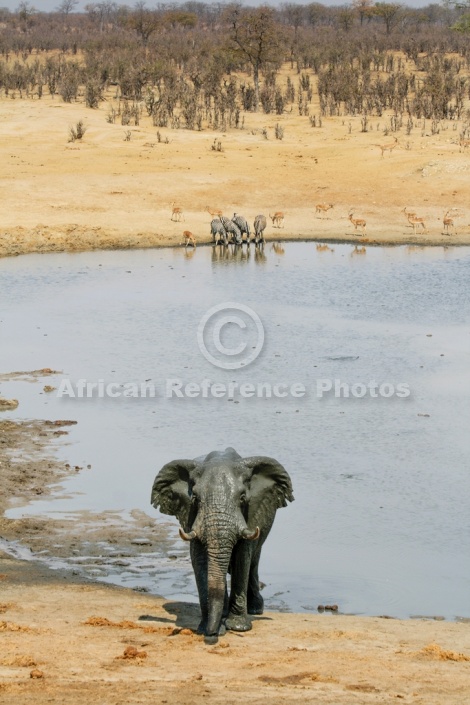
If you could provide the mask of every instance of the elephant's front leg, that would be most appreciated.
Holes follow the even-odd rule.
[[[201,613],[201,620],[197,629],[197,634],[206,635],[209,615],[208,576],[208,565],[207,552],[204,546],[198,540],[191,541],[190,554],[198,591]],[[228,615],[228,597],[226,588],[225,594],[224,607],[224,616]],[[224,623],[221,623],[219,630],[219,636],[225,635],[226,630]]]
[[[201,613],[201,620],[197,629],[197,634],[205,634],[207,626],[208,614],[208,600],[207,577],[207,557],[205,549],[199,541],[193,540],[190,546],[190,554],[198,591]]]
[[[260,591],[260,584],[258,572],[258,568],[261,551],[261,544],[259,544],[254,553],[249,571],[249,575],[247,595],[247,610],[250,615],[259,615],[263,614],[264,608],[264,601]]]
[[[251,630],[252,626],[247,610],[247,600],[248,582],[251,560],[252,547],[250,542],[242,539],[235,547],[232,556],[231,589],[229,603],[229,615],[225,622],[227,629],[238,631],[246,631]]]

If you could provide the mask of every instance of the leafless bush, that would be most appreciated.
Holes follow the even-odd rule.
[[[84,136],[87,129],[82,120],[79,120],[76,125],[69,128],[69,142],[73,142],[77,141],[82,140]]]
[[[106,116],[106,122],[111,123],[109,124],[114,124],[117,116],[116,111],[114,107],[110,106],[108,110],[108,112]]]
[[[86,106],[90,108],[99,108],[99,102],[103,100],[103,93],[101,85],[96,82],[92,80],[87,82],[85,88],[85,96]]]

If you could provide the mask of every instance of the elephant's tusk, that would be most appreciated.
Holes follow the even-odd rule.
[[[181,538],[186,541],[190,541],[196,538],[196,532],[192,531],[189,533],[184,532],[182,528],[180,526],[179,531],[179,533]]]
[[[242,531],[242,538],[249,540],[254,540],[258,539],[260,535],[260,530],[258,526],[254,531],[251,531],[247,528]]]

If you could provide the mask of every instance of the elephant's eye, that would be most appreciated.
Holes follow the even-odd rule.
[[[197,502],[199,498],[197,494],[193,491],[192,490],[191,497],[191,501],[196,502]]]

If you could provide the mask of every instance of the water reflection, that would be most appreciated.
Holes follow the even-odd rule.
[[[366,255],[367,252],[366,247],[362,246],[360,247],[356,245],[350,255],[352,257],[357,256]]]
[[[273,251],[278,255],[283,255],[285,254],[285,250],[284,245],[279,242],[277,242],[272,244],[271,249]]]
[[[264,250],[264,244],[252,245],[245,243],[239,245],[230,243],[229,245],[220,244],[212,246],[211,259],[212,264],[224,265],[231,264],[246,264],[252,259],[258,264],[264,263],[267,259]]]

